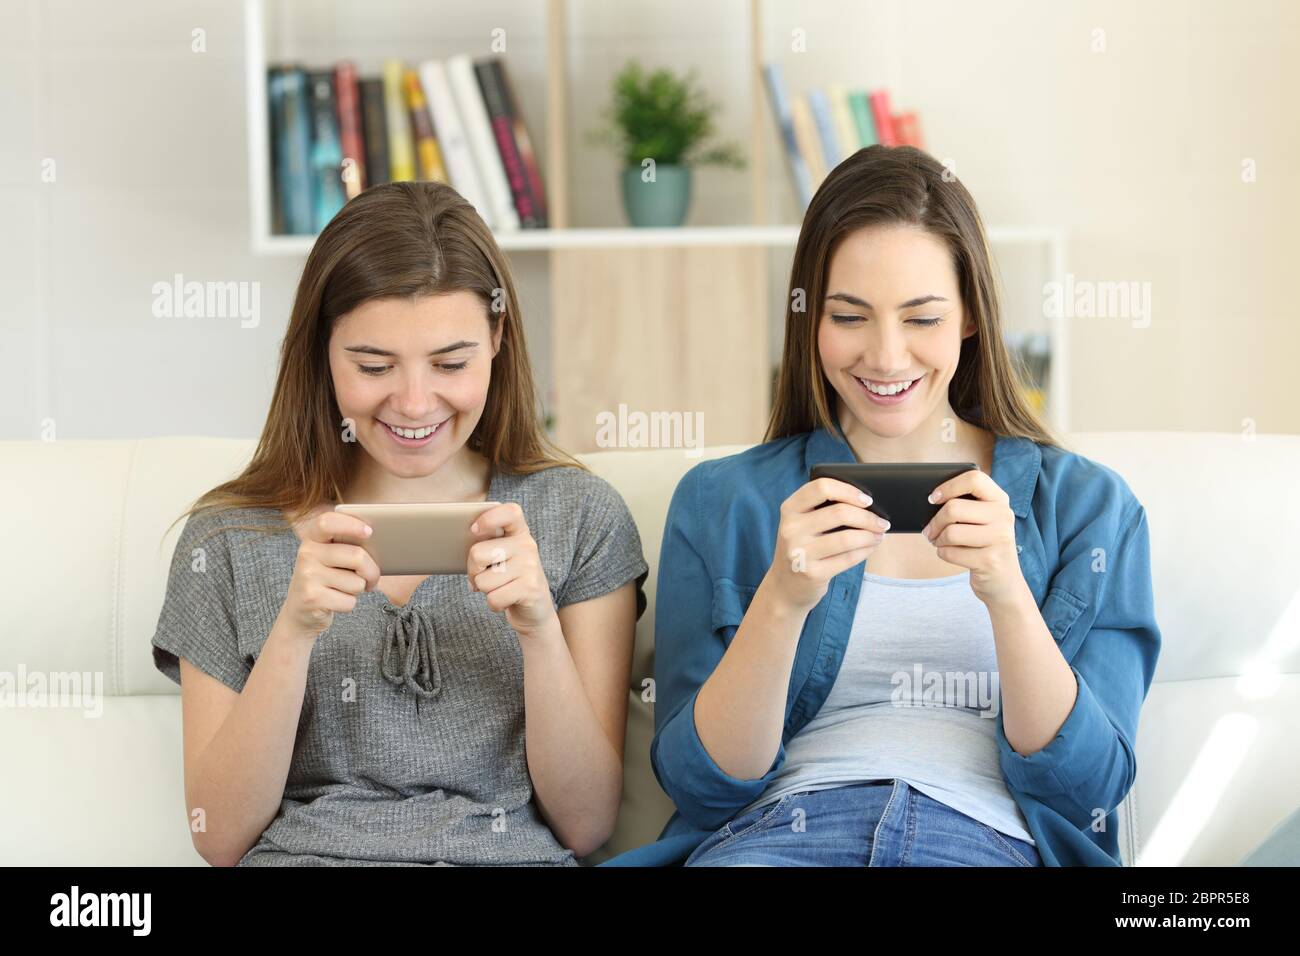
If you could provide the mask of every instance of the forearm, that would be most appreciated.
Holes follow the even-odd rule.
[[[1002,702],[1003,721],[1008,743],[1019,753],[1027,756],[1043,748],[1054,738],[1073,708],[1077,693],[1077,682],[1069,664],[1062,655],[1027,586],[1010,599],[987,606],[994,635]]]
[[[187,774],[187,803],[191,811],[202,808],[206,832],[194,834],[194,843],[206,860],[217,865],[233,865],[253,846],[279,810],[292,757],[304,696],[312,642],[281,632],[278,623],[271,632],[235,704],[213,738],[201,752],[191,773]]]
[[[528,767],[539,809],[560,842],[581,858],[601,846],[613,831],[621,798],[623,770],[621,754],[607,735],[589,700],[557,619],[551,627],[536,634],[520,635],[523,654],[526,751]]]
[[[767,772],[778,752],[783,732],[789,681],[807,609],[793,609],[773,597],[766,579],[758,588],[726,652],[697,695],[694,714],[695,728],[706,751],[722,771],[739,779],[757,779]]]

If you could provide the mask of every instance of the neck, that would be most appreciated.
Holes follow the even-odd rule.
[[[850,446],[858,460],[864,462],[919,462],[972,461],[986,471],[991,469],[992,449],[996,439],[992,434],[961,419],[946,401],[921,425],[905,434],[894,436],[881,436],[871,431],[840,401],[838,405],[839,421]]]
[[[345,502],[400,503],[486,500],[490,485],[492,469],[489,462],[480,454],[463,446],[457,453],[432,474],[416,478],[404,478],[393,474],[380,466],[363,451],[354,477],[346,489]]]

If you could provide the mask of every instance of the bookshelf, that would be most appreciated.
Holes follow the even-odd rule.
[[[750,222],[731,225],[667,228],[591,228],[571,225],[569,203],[568,4],[563,0],[546,0],[543,8],[518,0],[520,7],[539,17],[544,37],[528,51],[544,59],[544,117],[527,117],[546,146],[539,150],[551,227],[496,233],[499,246],[508,253],[527,255],[547,270],[550,289],[557,440],[572,451],[594,451],[594,415],[625,405],[647,411],[702,410],[710,422],[708,444],[755,441],[766,427],[772,357],[767,346],[769,323],[784,317],[783,300],[770,301],[773,256],[789,256],[796,243],[799,225],[770,223],[772,165],[785,166],[779,138],[768,107],[762,74],[763,0],[748,0],[750,77],[748,162]],[[305,258],[315,239],[309,235],[272,235],[267,65],[287,58],[322,65],[336,59],[345,43],[323,43],[318,35],[280,43],[304,9],[293,0],[244,0],[247,122],[251,248],[258,255]],[[994,226],[987,231],[993,249],[1037,248],[1043,279],[1065,275],[1065,231],[1055,226]],[[1040,317],[1035,322],[1049,335],[1051,371],[1046,413],[1057,428],[1068,431],[1068,342],[1065,320]],[[364,50],[348,53],[363,73],[376,73],[383,37],[367,36],[355,41]],[[438,11],[408,5],[400,15],[427,23]],[[656,275],[665,288],[646,285]],[[684,350],[698,356],[683,362]],[[484,34],[493,20],[483,19]]]

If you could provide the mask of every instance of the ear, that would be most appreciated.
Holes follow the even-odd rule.
[[[493,346],[492,356],[495,357],[499,351],[505,327],[505,315],[503,312],[497,324],[496,329],[492,336]]]
[[[978,331],[977,325],[973,317],[967,314],[964,317],[963,331],[961,335],[962,339],[968,338],[973,335]]]

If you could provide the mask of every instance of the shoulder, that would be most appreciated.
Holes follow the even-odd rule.
[[[619,492],[609,481],[589,470],[571,465],[563,464],[528,473],[516,473],[506,476],[499,498],[517,501],[531,520],[554,520],[572,526],[615,520],[628,512],[627,505]]]
[[[618,492],[608,481],[588,469],[564,463],[527,473],[510,473],[504,476],[507,492],[521,492],[527,495],[559,495],[566,500],[580,503],[590,496],[600,500],[618,496]]]
[[[177,559],[188,556],[198,549],[215,556],[230,555],[236,543],[261,539],[268,533],[291,531],[283,521],[283,517],[270,509],[254,507],[237,507],[233,508],[204,508],[187,516],[176,545]]]
[[[1042,457],[1035,498],[1040,507],[1049,509],[1058,528],[1066,533],[1088,527],[1106,526],[1116,536],[1136,520],[1143,507],[1125,479],[1112,468],[1076,452],[1050,445],[1035,443]]]
[[[699,496],[706,493],[715,501],[729,501],[746,492],[759,491],[767,496],[781,492],[776,501],[782,500],[794,489],[784,490],[793,480],[795,488],[807,480],[805,473],[806,447],[811,431],[760,443],[733,454],[706,459],[695,464],[686,472],[678,486],[679,493]]]
[[[688,473],[695,472],[712,479],[749,479],[756,474],[786,470],[802,466],[806,444],[810,433],[801,433],[753,445],[739,452],[703,460],[692,467]]]

